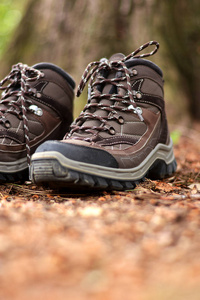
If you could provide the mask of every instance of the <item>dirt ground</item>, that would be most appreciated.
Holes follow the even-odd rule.
[[[93,194],[79,194],[57,193],[37,187],[29,182],[25,184],[6,184],[0,186],[0,300],[23,300],[27,299],[68,300],[136,300],[167,300],[193,300],[200,299],[200,133],[193,130],[185,130],[175,146],[175,153],[178,164],[177,173],[171,178],[161,181],[152,181],[148,180],[130,191]]]

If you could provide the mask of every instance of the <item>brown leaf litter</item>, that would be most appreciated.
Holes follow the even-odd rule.
[[[118,191],[87,194],[59,193],[36,186],[28,182],[22,185],[18,184],[3,184],[0,188],[0,299],[29,300],[38,299],[76,300],[83,299],[112,300],[169,299],[173,300],[186,299],[199,299],[200,289],[200,257],[199,253],[200,243],[200,140],[183,134],[175,148],[175,153],[178,164],[178,170],[173,177],[160,181],[147,180],[131,191],[117,192]]]

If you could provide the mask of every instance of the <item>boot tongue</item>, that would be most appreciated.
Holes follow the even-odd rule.
[[[117,87],[114,85],[110,83],[106,83],[102,90],[103,95],[104,94],[117,94],[118,92]],[[123,59],[125,56],[121,53],[115,53],[117,54],[113,54],[109,59],[109,62],[115,61],[119,61]],[[108,115],[108,112],[100,109],[99,110],[97,109],[95,113],[95,114],[100,116],[103,117]],[[111,70],[106,78],[109,79],[116,78],[117,72],[116,70]],[[113,104],[113,101],[106,99],[102,99],[101,102],[101,104],[109,105],[109,106]]]
[[[109,61],[119,61],[123,59],[124,57],[125,59],[125,55],[121,53],[115,53],[117,54],[113,54],[109,59]]]
[[[102,92],[103,93],[108,94],[108,93],[110,94],[117,93],[115,86],[114,86],[111,84],[106,84],[103,89]],[[109,62],[115,61],[117,62],[122,60],[125,56],[124,54],[120,53],[115,53],[117,54],[113,54],[109,59]],[[115,78],[116,76],[116,71],[113,70],[108,76],[107,78],[112,79],[110,78]]]

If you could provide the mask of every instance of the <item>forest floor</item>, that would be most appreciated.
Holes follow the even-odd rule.
[[[63,194],[37,187],[29,182],[22,185],[16,184],[6,184],[0,186],[0,300],[10,299],[15,300],[35,299],[40,300],[123,300],[168,300],[195,300],[200,299],[200,133],[193,130],[183,130],[182,134],[174,148],[178,166],[177,172],[173,177],[160,181],[152,181],[148,180],[137,186],[134,190],[122,192],[115,191],[96,194]]]

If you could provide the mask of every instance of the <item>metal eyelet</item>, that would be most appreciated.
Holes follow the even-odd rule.
[[[142,114],[143,112],[142,108],[138,106],[134,109],[136,110],[138,114]]]
[[[23,120],[23,115],[21,111],[18,115],[19,120]]]
[[[36,96],[37,98],[41,98],[42,96],[42,94],[38,92],[37,91]]]
[[[6,119],[5,123],[4,123],[6,128],[9,129],[11,126],[10,122],[7,120]]]
[[[135,69],[134,70],[133,68],[132,73],[135,77],[138,73],[139,72]]]
[[[29,108],[29,110],[33,112],[34,114],[38,116],[42,116],[43,114],[43,110],[36,105],[30,105]]]
[[[122,116],[119,116],[118,121],[120,124],[124,124],[124,120]]]
[[[115,129],[112,127],[109,128],[109,133],[113,135],[116,133]]]
[[[136,92],[136,97],[137,99],[141,99],[142,97],[142,96],[141,92]]]

